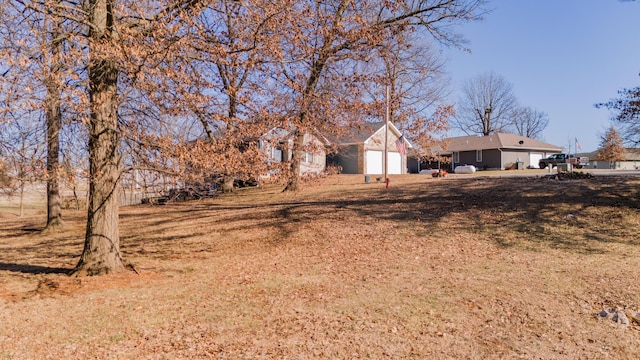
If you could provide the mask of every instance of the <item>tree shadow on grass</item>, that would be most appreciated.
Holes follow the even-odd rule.
[[[630,215],[640,209],[640,194],[636,179],[602,178],[579,181],[561,181],[543,178],[474,178],[470,179],[454,179],[424,184],[409,184],[387,190],[373,189],[355,190],[345,194],[331,195],[323,199],[313,198],[288,202],[254,204],[251,211],[242,211],[242,219],[235,215],[235,206],[211,205],[218,214],[210,220],[211,225],[224,227],[228,231],[251,231],[257,227],[266,226],[277,229],[278,234],[272,236],[281,242],[294,237],[301,229],[317,220],[332,222],[341,227],[350,226],[348,222],[365,223],[372,221],[389,221],[397,224],[410,223],[420,236],[444,223],[471,233],[480,233],[504,247],[542,244],[571,251],[586,253],[597,253],[601,251],[601,246],[610,243],[640,245],[639,241],[627,231],[618,229],[628,225],[616,222],[616,211],[625,211]],[[615,233],[604,226],[613,223]],[[501,236],[507,234],[511,241],[502,241]],[[604,236],[598,232],[614,233],[614,236]],[[185,212],[184,217],[199,215]]]
[[[21,273],[32,274],[69,274],[74,270],[67,268],[51,267],[32,265],[25,264],[7,263],[0,262],[0,271],[5,271]]]
[[[640,240],[634,237],[624,225],[616,223],[620,211],[633,215],[640,209],[640,189],[637,179],[602,178],[580,181],[559,181],[529,178],[520,179],[492,178],[453,179],[423,183],[407,183],[387,190],[379,188],[354,188],[347,191],[324,190],[319,194],[288,196],[275,194],[260,197],[254,202],[236,203],[211,199],[206,201],[178,203],[160,207],[127,207],[121,213],[121,247],[124,257],[187,258],[198,252],[223,252],[230,246],[242,245],[237,241],[261,243],[276,247],[296,238],[302,230],[307,232],[320,221],[326,232],[320,240],[330,242],[331,229],[346,229],[370,224],[377,221],[383,221],[415,231],[415,238],[426,236],[434,229],[446,235],[448,230],[478,233],[504,247],[542,245],[583,253],[599,253],[609,242],[640,246]],[[0,261],[0,270],[36,274],[61,274],[69,271],[65,266],[74,261],[74,254],[80,255],[82,247],[82,219],[76,219],[70,233],[47,236],[16,228],[7,237],[22,235],[20,240],[7,240]],[[18,264],[22,263],[52,264],[52,267]]]

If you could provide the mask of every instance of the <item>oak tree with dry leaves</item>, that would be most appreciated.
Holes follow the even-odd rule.
[[[51,135],[48,143],[55,144],[58,119],[71,118],[86,130],[88,157],[88,214],[83,252],[73,274],[77,276],[107,274],[125,269],[120,249],[119,219],[120,182],[126,170],[140,165],[187,178],[204,177],[215,173],[233,177],[250,167],[255,175],[262,172],[264,160],[258,146],[261,134],[273,127],[284,128],[293,134],[293,156],[287,189],[294,190],[299,186],[301,154],[304,150],[304,135],[309,132],[331,132],[365,118],[356,111],[371,111],[363,94],[361,84],[375,80],[357,64],[370,60],[383,39],[409,32],[416,32],[447,44],[460,44],[460,39],[451,29],[456,23],[478,19],[484,0],[417,0],[391,2],[368,0],[299,1],[161,0],[156,1],[90,0],[79,2],[60,0],[3,0],[1,5],[5,23],[23,16],[15,32],[4,26],[19,48],[38,42],[41,59],[32,55],[18,56],[19,62],[9,60],[16,54],[2,53],[1,69],[24,74],[31,81],[45,84],[33,107],[47,113]],[[2,89],[17,89],[10,81],[20,81],[5,74]],[[22,72],[37,61],[41,61],[42,73]],[[22,94],[34,93],[28,85],[19,89]],[[356,114],[353,119],[341,113]],[[57,152],[54,146],[50,148],[52,156]],[[57,164],[52,158],[52,173]]]

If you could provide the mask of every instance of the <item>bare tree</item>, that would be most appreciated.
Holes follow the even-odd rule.
[[[62,227],[63,225],[59,184],[60,180],[60,133],[62,125],[61,99],[62,95],[62,44],[63,38],[62,19],[46,13],[45,27],[49,28],[45,31],[48,48],[43,51],[45,67],[44,81],[46,89],[46,93],[44,105],[45,109],[47,142],[47,218],[46,229],[50,230]]]
[[[626,142],[634,147],[640,144],[640,87],[629,89],[623,89],[618,92],[619,98],[610,100],[604,103],[599,103],[595,105],[598,108],[606,108],[613,111],[612,121],[618,125],[620,129],[620,134]]]
[[[600,149],[598,150],[596,160],[601,161],[615,162],[624,160],[624,154],[626,150],[623,145],[623,141],[620,135],[616,129],[612,125],[601,138]]]
[[[21,218],[24,214],[24,197],[26,188],[32,184],[43,178],[44,168],[42,138],[42,128],[35,119],[23,119],[21,122],[15,121],[9,121],[2,125],[0,136],[0,143],[6,144],[12,150],[6,153],[2,162],[3,172],[3,186],[1,187],[5,193],[10,196],[18,195],[19,199],[19,215]]]
[[[6,68],[2,80],[5,92],[0,111],[4,116],[15,116],[19,113],[21,117],[37,117],[44,113],[47,139],[47,169],[45,176],[47,183],[47,229],[63,226],[60,208],[58,163],[59,155],[59,136],[62,118],[60,106],[62,70],[61,60],[62,24],[51,12],[51,8],[45,13],[30,10],[18,11],[12,6],[4,6],[0,26],[2,55],[0,61]]]
[[[376,66],[369,71],[379,75],[369,92],[369,96],[373,98],[379,104],[384,104],[386,95],[385,87],[389,87],[389,96],[390,100],[389,109],[390,121],[403,132],[404,136],[412,141],[415,149],[422,155],[427,157],[431,155],[431,148],[441,143],[441,138],[448,129],[449,119],[453,114],[453,106],[445,103],[445,98],[449,93],[449,82],[444,68],[445,62],[440,53],[433,43],[426,41],[420,34],[406,33],[400,33],[388,38],[379,47],[377,52],[378,57],[369,63]],[[378,108],[378,118],[381,113]]]
[[[513,111],[512,118],[512,125],[508,128],[516,134],[536,139],[540,139],[542,133],[549,123],[549,119],[548,114],[539,111],[530,107],[518,107]]]
[[[463,84],[462,91],[462,97],[457,107],[455,118],[453,122],[453,127],[458,129],[469,135],[476,134],[480,134],[486,136],[496,132],[501,132],[507,130],[512,123],[512,114],[517,105],[516,99],[513,93],[512,85],[499,75],[492,72],[480,75],[468,80]]]

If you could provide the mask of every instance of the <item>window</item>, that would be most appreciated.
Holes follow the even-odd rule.
[[[482,150],[476,150],[476,162],[482,162]]]
[[[273,161],[277,162],[281,162],[283,161],[282,150],[280,146],[275,146],[277,147],[272,148],[272,157]]]
[[[313,153],[307,152],[305,152],[305,159],[304,161],[308,163],[312,163],[313,161]]]

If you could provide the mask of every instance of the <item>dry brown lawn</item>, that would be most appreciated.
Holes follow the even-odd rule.
[[[358,358],[431,359],[640,359],[640,328],[636,323],[626,327],[595,316],[602,308],[617,307],[630,313],[640,310],[640,178],[613,177],[560,181],[537,178],[448,177],[440,180],[418,175],[392,177],[390,190],[380,183],[364,184],[362,176],[342,176],[325,178],[292,195],[275,186],[250,189],[212,199],[157,206],[124,206],[120,216],[123,255],[139,271],[94,278],[73,279],[65,274],[75,265],[83,246],[84,212],[66,212],[67,229],[57,234],[42,234],[44,212],[35,208],[24,218],[0,211],[0,359],[255,359]]]

